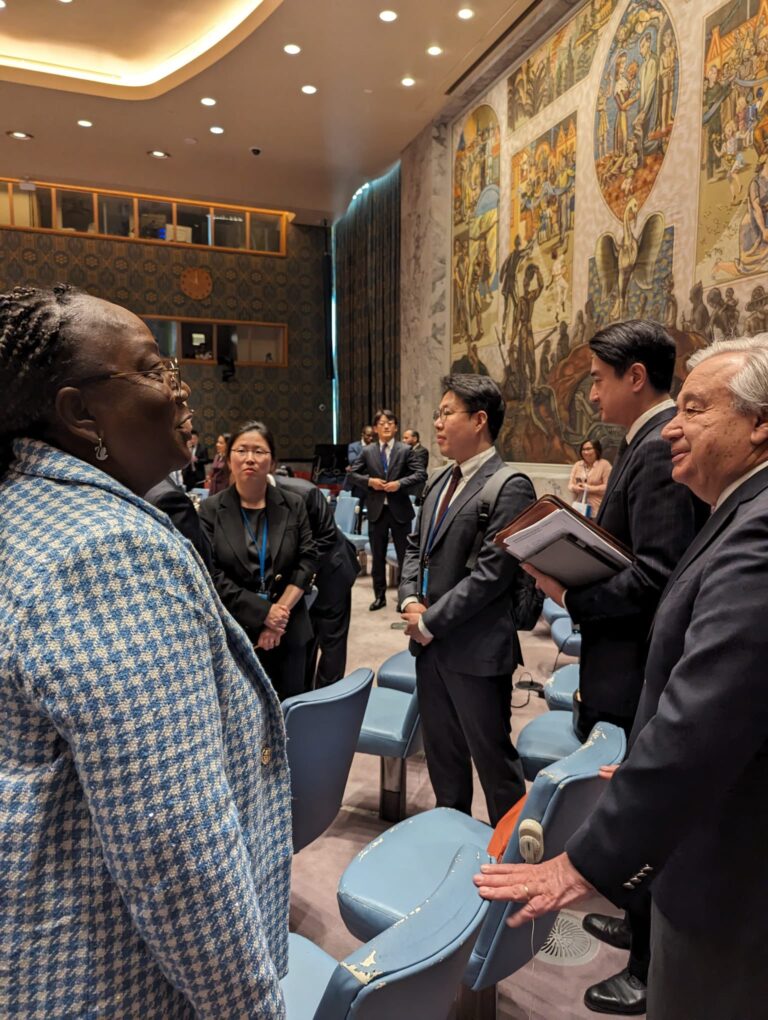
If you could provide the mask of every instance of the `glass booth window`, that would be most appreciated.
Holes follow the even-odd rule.
[[[93,232],[95,228],[93,209],[93,193],[85,192],[69,191],[58,189],[56,194],[57,214],[57,225],[59,229],[81,232]]]
[[[99,217],[98,228],[99,233],[122,237],[134,237],[135,233],[133,200],[129,198],[118,197],[105,195],[98,195],[98,213]]]
[[[177,345],[178,323],[173,320],[145,318],[143,320],[150,330],[155,338],[161,353],[164,357],[177,357]]]
[[[0,182],[0,224],[5,225],[9,225],[11,221],[10,214],[11,204],[10,199],[9,186],[4,182]]]
[[[272,252],[279,252],[281,248],[281,217],[267,214],[251,212],[250,217],[250,248],[257,251]]]
[[[192,244],[205,245],[210,244],[210,209],[199,206],[176,204],[176,223],[175,236],[171,236],[173,232],[169,226],[168,230],[168,239]]]
[[[194,360],[213,361],[214,355],[214,327],[213,323],[181,322],[181,360]]]
[[[217,246],[241,249],[246,248],[245,225],[245,213],[232,210],[214,210],[214,216],[213,231],[214,235],[213,244]]]
[[[51,189],[33,186],[14,184],[13,189],[13,207],[14,225],[22,227],[53,228]]]
[[[237,323],[237,324],[218,324],[217,353],[219,361],[228,358],[240,364],[282,365],[286,363],[285,348],[285,328],[279,325]]]
[[[154,201],[139,199],[139,237],[144,238],[167,239],[168,234],[172,233],[172,203]]]

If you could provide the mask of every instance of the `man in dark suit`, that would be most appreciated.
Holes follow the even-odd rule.
[[[368,491],[367,487],[354,486],[349,476],[353,464],[360,458],[363,448],[374,442],[376,437],[373,426],[367,424],[362,430],[360,440],[349,443],[347,450],[347,476],[344,483],[344,489],[359,499],[358,512],[356,516],[354,529],[355,533],[360,534],[362,526]]]
[[[426,475],[428,469],[429,457],[429,451],[420,443],[420,435],[418,431],[413,429],[407,429],[403,434],[403,442],[410,446],[413,454],[417,458],[417,462],[423,469]],[[414,493],[418,499],[422,494],[425,483],[422,483]]]
[[[190,452],[190,460],[188,465],[184,468],[182,473],[185,487],[188,491],[197,487],[202,487],[205,480],[205,466],[210,460],[207,449],[200,441],[198,432],[193,429],[187,445]]]
[[[513,591],[519,565],[492,541],[496,532],[535,500],[534,488],[525,476],[510,477],[499,493],[474,567],[466,566],[477,540],[480,497],[486,483],[504,464],[493,446],[504,418],[505,405],[498,386],[490,378],[477,375],[453,375],[442,381],[444,391],[436,419],[436,440],[442,454],[455,461],[452,467],[438,475],[425,497],[418,532],[410,536],[400,587],[400,598],[412,651],[416,656],[417,685],[427,763],[438,806],[452,807],[471,815],[473,760],[477,769],[493,826],[526,791],[520,759],[510,739],[512,673],[522,658],[512,610]]]
[[[279,487],[299,494],[304,500],[310,525],[317,549],[318,568],[315,577],[317,595],[309,611],[315,636],[307,655],[306,690],[327,686],[344,677],[346,666],[347,642],[351,611],[351,589],[360,571],[360,564],[354,547],[344,536],[336,525],[330,506],[316,485],[303,479],[275,475],[274,480]]]
[[[168,476],[145,494],[144,498],[150,503],[167,514],[178,531],[191,542],[210,572],[212,568],[211,548],[207,536],[201,527],[199,517],[194,505],[184,490],[172,477]]]
[[[374,611],[386,606],[386,554],[390,531],[401,572],[407,539],[414,515],[414,508],[409,497],[426,479],[426,470],[420,467],[409,446],[395,439],[398,426],[396,415],[390,409],[382,409],[376,412],[373,425],[378,441],[363,448],[360,456],[351,467],[350,476],[353,485],[367,489],[367,501],[370,543],[372,552],[372,578],[375,599],[369,608]]]
[[[691,358],[692,369],[677,399],[677,414],[663,429],[670,444],[673,475],[715,510],[668,580],[654,621],[646,667],[646,678],[627,760],[614,775],[595,812],[566,845],[566,852],[539,866],[490,866],[475,880],[486,897],[528,902],[515,917],[516,924],[572,904],[597,889],[620,906],[630,905],[650,887],[653,903],[652,954],[648,994],[648,1020],[739,1020],[763,1015],[768,997],[768,975],[763,960],[768,931],[768,883],[765,879],[765,848],[768,841],[768,702],[764,679],[768,640],[764,619],[768,590],[768,342],[759,340],[718,342]]]
[[[584,741],[597,721],[611,722],[631,732],[643,682],[649,628],[666,581],[709,514],[709,509],[673,479],[668,445],[661,431],[676,413],[669,395],[676,358],[676,344],[660,325],[642,319],[607,326],[592,337],[592,400],[599,404],[602,421],[626,427],[627,435],[611,473],[596,522],[626,546],[636,557],[632,566],[607,580],[567,590],[564,603],[581,632],[580,680],[574,708],[576,732]],[[586,990],[585,1005],[599,1011],[631,1016],[644,1012],[650,949],[650,904],[636,903],[626,922],[600,914],[588,914],[583,923],[590,934],[619,948],[631,948],[628,967]],[[539,574],[539,586],[563,605],[563,587]]]

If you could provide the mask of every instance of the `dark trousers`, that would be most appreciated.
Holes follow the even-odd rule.
[[[485,795],[491,825],[495,826],[499,820],[525,793],[525,782],[518,754],[510,739],[512,675],[486,676],[466,675],[452,670],[439,660],[437,644],[432,643],[418,655],[416,665],[418,698],[428,770],[439,807],[450,807],[471,815],[473,779],[472,766],[473,760]]]
[[[651,952],[651,895],[647,892],[634,901],[632,907],[627,910],[625,916],[631,932],[631,940],[628,967],[629,972],[647,985]]]
[[[323,592],[319,595],[310,612],[315,637],[309,648],[307,659],[306,689],[325,687],[339,680],[345,675],[347,651],[347,643],[351,612],[351,589],[347,588],[345,592],[333,592],[334,598],[323,599]]]
[[[760,922],[751,928],[741,923],[735,928],[727,915],[712,914],[711,923],[704,931],[694,933],[679,931],[654,904],[652,910],[652,960],[649,974],[647,1020],[757,1020],[768,1013],[768,970],[765,966],[764,923]],[[733,866],[738,869],[738,860],[734,858]],[[706,888],[700,894],[706,896]]]
[[[270,650],[256,649],[256,653],[281,702],[304,691],[307,645],[291,646],[280,645]]]
[[[374,593],[378,596],[384,596],[386,592],[386,557],[389,533],[391,532],[399,566],[401,570],[405,554],[407,541],[411,526],[411,522],[400,523],[394,519],[388,506],[384,506],[378,519],[374,522],[369,520],[369,536],[372,553],[372,566],[371,570]]]

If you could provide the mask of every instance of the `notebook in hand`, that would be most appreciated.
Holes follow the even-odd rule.
[[[631,565],[634,558],[626,548],[601,528],[594,524],[557,497],[548,494],[538,500],[497,533],[494,540],[522,562],[527,562],[543,573],[553,576],[566,587],[588,584],[607,578]]]

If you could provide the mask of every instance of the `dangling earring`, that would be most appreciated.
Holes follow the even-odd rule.
[[[106,447],[103,442],[103,437],[99,434],[98,440],[98,444],[94,447],[96,459],[99,461],[103,461],[107,459],[109,455]]]

